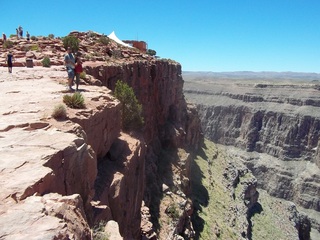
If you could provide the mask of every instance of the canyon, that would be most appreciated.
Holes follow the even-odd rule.
[[[134,48],[125,47],[99,33],[74,31],[69,34],[79,39],[79,52],[84,62],[85,75],[81,80],[79,91],[85,100],[85,109],[75,109],[66,107],[67,115],[65,119],[56,119],[51,116],[55,106],[63,103],[63,97],[74,93],[66,89],[67,75],[63,62],[65,51],[61,38],[38,37],[34,40],[10,39],[15,60],[12,74],[7,72],[5,58],[9,49],[0,47],[0,87],[1,91],[0,122],[0,185],[2,190],[0,208],[0,239],[124,239],[128,240],[183,239],[266,239],[276,233],[284,239],[310,239],[310,227],[312,240],[319,229],[319,167],[320,163],[319,136],[319,120],[318,75],[294,77],[289,73],[284,78],[276,74],[259,80],[255,74],[248,74],[240,78],[231,74],[215,77],[200,74],[183,72],[180,64],[174,60],[157,58],[146,54]],[[124,132],[121,128],[121,102],[112,94],[119,79],[132,88],[143,109],[144,126],[140,129]],[[50,57],[51,67],[42,67],[42,59]],[[258,228],[273,229],[267,235],[259,234]],[[270,194],[278,200],[269,200]]]
[[[228,154],[244,164],[256,176],[258,189],[262,189],[272,196],[294,202],[299,210],[309,217],[312,227],[313,239],[318,239],[320,228],[320,185],[319,138],[320,130],[319,122],[320,118],[319,111],[319,74],[290,73],[270,73],[266,72],[260,73],[247,72],[233,73],[206,73],[184,72],[183,77],[185,81],[184,92],[187,100],[197,105],[202,127],[205,137],[216,143],[227,147]]]

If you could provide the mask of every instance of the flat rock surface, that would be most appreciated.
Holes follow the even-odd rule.
[[[69,120],[57,121],[51,117],[54,107],[59,104],[63,103],[63,95],[70,94],[66,89],[67,73],[62,65],[49,68],[37,67],[32,68],[14,67],[12,74],[8,73],[6,68],[0,67],[0,117],[0,196],[0,238],[7,236],[3,239],[50,239],[65,226],[58,218],[44,213],[42,209],[49,208],[48,201],[36,196],[29,196],[37,190],[32,190],[33,186],[41,187],[41,180],[55,173],[46,164],[55,153],[62,151],[75,142],[79,142],[78,136],[70,131],[76,124]],[[74,116],[79,113],[81,117],[84,111],[91,113],[95,111],[100,98],[106,97],[110,91],[106,88],[86,85],[81,85],[80,90],[85,99],[86,109],[78,110],[67,108],[67,114]],[[35,231],[27,235],[26,229],[32,229]],[[62,196],[57,196],[55,202]]]
[[[0,86],[1,92],[0,97],[1,101],[0,110],[0,160],[0,183],[2,190],[0,196],[2,200],[13,194],[19,193],[22,194],[26,187],[37,181],[50,172],[51,170],[45,167],[38,167],[45,163],[40,160],[53,153],[56,144],[61,146],[67,142],[71,142],[74,136],[62,133],[53,128],[49,129],[52,125],[50,122],[50,117],[55,105],[62,102],[62,92],[66,87],[57,81],[63,82],[66,74],[62,68],[47,68],[37,67],[35,68],[14,68],[13,73],[9,74],[6,68],[0,68]],[[29,173],[32,168],[32,174]],[[57,139],[64,139],[58,141]]]

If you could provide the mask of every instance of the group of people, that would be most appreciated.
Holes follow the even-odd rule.
[[[74,85],[74,78],[76,78],[75,82],[76,84],[76,91],[80,90],[79,89],[80,79],[80,74],[83,72],[82,61],[79,54],[76,55],[76,57],[73,55],[71,47],[67,47],[67,53],[64,58],[64,60],[68,75],[68,87],[70,91],[74,91],[75,90],[71,87]],[[11,51],[7,54],[6,60],[8,68],[8,72],[12,74],[13,60],[14,60],[13,55]],[[22,27],[21,32],[20,31],[18,36],[23,37]],[[4,41],[6,40],[6,36],[3,32],[3,37]],[[28,34],[27,37],[28,39]]]
[[[23,29],[20,25],[17,29],[16,27],[16,31],[17,37],[18,39],[23,38]]]
[[[16,27],[16,33],[17,39],[22,39],[23,37],[23,29],[20,25],[17,29]],[[4,43],[7,39],[7,37],[5,33],[2,33],[2,38]],[[26,35],[27,41],[31,40],[30,39],[30,35],[28,31],[27,30]]]
[[[71,87],[74,85],[74,79],[76,76],[76,82],[75,80],[76,86],[76,91],[80,90],[78,89],[80,82],[80,74],[82,73],[83,69],[82,65],[82,61],[79,54],[78,53],[76,57],[73,55],[71,47],[68,47],[67,49],[67,53],[64,58],[64,60],[66,68],[68,75],[68,86],[70,91],[74,91],[75,90]]]
[[[75,82],[76,84],[76,91],[80,90],[79,89],[80,79],[80,75],[83,71],[82,61],[79,54],[78,53],[76,57],[75,58],[70,47],[67,48],[67,53],[64,58],[64,60],[68,76],[68,87],[70,91],[74,91],[75,90],[71,87],[74,85],[74,78],[76,78]],[[7,61],[8,71],[10,73],[12,73],[13,61],[14,60],[13,55],[11,51],[7,54],[6,63]]]

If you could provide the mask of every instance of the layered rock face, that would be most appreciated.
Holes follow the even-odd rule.
[[[147,143],[151,142],[159,136],[160,129],[169,121],[173,123],[182,136],[177,144],[182,146],[187,143],[191,145],[197,144],[201,134],[198,127],[198,122],[192,123],[192,119],[198,119],[190,117],[191,121],[187,121],[188,112],[183,93],[183,80],[181,74],[181,65],[175,62],[171,62],[162,60],[153,60],[151,61],[134,61],[124,65],[111,65],[107,63],[89,63],[85,64],[86,72],[91,75],[100,80],[102,85],[106,86],[111,89],[114,89],[115,85],[118,80],[125,81],[134,89],[139,101],[143,106],[143,114],[145,122],[144,137]],[[192,106],[190,106],[190,115],[192,111]],[[190,139],[185,138],[190,137]]]
[[[250,152],[264,153],[269,155],[260,155],[259,160],[255,157],[249,156],[243,159],[246,164],[252,171],[258,180],[258,186],[268,190],[271,195],[290,200],[305,208],[320,212],[320,192],[319,147],[320,122],[318,81],[299,79],[256,79],[224,78],[220,76],[215,78],[203,77],[190,77],[186,74],[185,94],[187,99],[197,104],[203,130],[206,137],[217,143],[234,146]]]
[[[182,202],[182,207],[181,218],[177,223],[181,227],[173,227],[172,235],[183,232],[183,228],[189,224],[192,211],[190,211],[190,204],[186,200],[186,195],[189,191],[189,181],[191,156],[186,158],[172,152],[172,149],[177,149],[181,148],[190,153],[194,151],[200,146],[202,137],[200,126],[200,121],[195,107],[191,105],[187,105],[182,92],[183,86],[183,80],[181,76],[181,67],[178,63],[159,60],[153,60],[151,61],[136,61],[123,65],[111,65],[107,63],[86,63],[85,68],[87,73],[100,80],[100,84],[108,87],[114,89],[116,82],[120,80],[127,82],[134,90],[140,103],[143,105],[143,115],[145,122],[145,126],[143,132],[144,139],[147,145],[146,164],[146,176],[147,180],[146,185],[145,202],[148,207],[156,205],[156,208],[161,208],[161,203],[156,201],[153,196],[162,194],[161,184],[166,184],[175,189],[175,193],[178,200]],[[173,170],[170,166],[166,171],[172,175],[177,176],[176,180],[168,182],[159,171],[159,165],[167,164],[171,166],[171,162],[179,161]],[[169,162],[165,161],[162,156],[162,151],[170,148],[170,154],[177,155]],[[152,239],[154,235],[150,229],[146,229],[144,237]],[[156,214],[151,211],[151,215]],[[182,193],[183,197],[178,195]],[[143,224],[144,227],[149,224]]]
[[[81,80],[80,91],[85,99],[85,109],[77,109],[67,108],[67,118],[57,120],[50,116],[54,107],[62,103],[63,95],[72,94],[64,89],[67,73],[62,65],[64,53],[61,40],[41,38],[30,42],[23,40],[13,40],[12,52],[16,60],[12,74],[7,73],[4,67],[1,71],[1,128],[1,173],[0,181],[2,189],[0,220],[1,224],[0,235],[7,239],[92,239],[96,234],[92,229],[96,223],[108,222],[106,232],[115,221],[119,224],[119,232],[109,234],[126,239],[157,238],[156,228],[151,220],[157,217],[152,211],[149,217],[148,210],[152,202],[149,198],[162,187],[163,180],[159,180],[159,166],[163,161],[163,151],[169,149],[172,153],[168,166],[174,165],[175,169],[168,169],[168,174],[174,179],[167,182],[173,190],[173,197],[181,202],[179,221],[172,224],[173,236],[180,234],[188,227],[191,236],[193,230],[190,224],[190,217],[192,213],[192,204],[186,201],[189,188],[190,159],[192,149],[196,149],[202,137],[196,109],[192,106],[187,106],[182,93],[183,81],[181,75],[181,66],[175,62],[163,60],[157,60],[134,49],[121,47],[111,40],[103,44],[99,40],[103,35],[74,32],[80,41],[80,49],[87,75]],[[145,126],[141,133],[136,133],[131,135],[121,132],[120,102],[113,97],[111,90],[118,79],[128,83],[133,88],[144,109]],[[52,65],[58,65],[50,68],[35,67],[31,68],[21,68],[16,66],[25,66],[26,58],[33,59],[34,65],[39,65],[44,56],[50,56]],[[6,50],[1,49],[0,64],[6,66],[4,62]],[[30,49],[31,45],[36,45],[39,52],[33,53]],[[153,182],[145,182],[151,175]],[[141,222],[141,211],[146,213],[143,217]]]
[[[84,94],[86,99],[86,109],[75,110],[71,108],[67,110],[68,119],[58,121],[52,118],[51,114],[55,106],[62,103],[62,98],[64,94],[64,86],[58,83],[65,77],[65,71],[60,67],[49,69],[38,68],[30,69],[15,69],[13,74],[4,73],[6,69],[2,69],[1,88],[3,92],[1,96],[2,103],[1,108],[1,185],[3,190],[1,194],[1,236],[6,236],[5,239],[57,239],[91,239],[90,225],[93,219],[91,203],[95,193],[94,184],[97,173],[97,156],[107,151],[113,141],[118,137],[120,130],[120,124],[111,119],[107,120],[106,116],[113,113],[116,118],[120,116],[112,112],[120,107],[119,102],[110,95],[110,90],[101,87],[87,86]],[[82,126],[70,120],[77,117]],[[95,145],[95,137],[100,138],[99,145]],[[107,130],[110,134],[108,138],[102,136]],[[86,127],[91,120],[90,128]]]

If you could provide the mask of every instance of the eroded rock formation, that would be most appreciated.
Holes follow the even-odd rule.
[[[185,92],[186,98],[197,105],[203,130],[206,137],[217,143],[234,146],[247,151],[247,156],[242,159],[257,178],[259,187],[267,190],[271,195],[289,200],[306,209],[315,212],[309,215],[315,222],[319,222],[320,190],[319,147],[320,121],[318,80],[300,79],[268,79],[264,77],[259,79],[244,79],[232,77],[228,78],[216,77],[210,78],[203,76],[194,78],[186,76]],[[313,227],[319,230],[318,223],[314,223]]]
[[[30,42],[23,40],[13,40],[12,50],[16,60],[12,74],[7,73],[5,68],[1,69],[1,128],[1,175],[0,179],[2,190],[0,220],[1,224],[0,235],[6,239],[35,239],[39,236],[49,239],[91,239],[96,233],[92,230],[95,224],[110,221],[109,226],[116,221],[120,232],[111,234],[126,239],[138,239],[142,237],[152,239],[158,238],[156,231],[161,231],[160,226],[155,225],[158,217],[154,209],[167,208],[166,203],[153,199],[153,195],[163,195],[161,187],[163,183],[167,183],[171,190],[170,203],[179,198],[179,213],[170,226],[172,234],[178,238],[180,234],[192,235],[193,230],[190,220],[193,205],[186,199],[189,189],[190,157],[201,141],[202,136],[196,109],[186,104],[182,91],[183,83],[180,64],[172,61],[157,60],[134,49],[124,48],[112,41],[103,44],[97,40],[104,36],[97,34],[89,35],[85,33],[73,32],[80,40],[80,48],[87,74],[81,81],[80,90],[85,99],[86,109],[67,109],[67,119],[57,121],[50,116],[54,106],[62,102],[63,94],[71,94],[65,91],[66,73],[62,65],[64,52],[61,39],[40,38]],[[119,79],[128,83],[134,90],[143,107],[145,126],[140,133],[124,134],[121,130],[120,102],[113,97],[111,90]],[[37,67],[45,56],[49,56],[54,67],[48,68]],[[34,68],[18,68],[25,65],[26,58],[33,59]],[[6,50],[1,50],[0,63],[5,66],[4,61]],[[11,226],[20,213],[24,213],[15,226]],[[37,45],[37,52],[31,52],[31,45]],[[167,170],[166,177],[161,176],[163,167]],[[9,215],[13,221],[6,221]],[[50,222],[51,229],[44,222]],[[35,206],[27,211],[31,204]],[[11,215],[14,210],[17,214]]]

